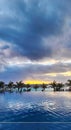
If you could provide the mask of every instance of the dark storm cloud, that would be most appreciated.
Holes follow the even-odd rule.
[[[64,72],[70,71],[71,69],[71,64],[62,63],[58,63],[52,64],[52,61],[50,64],[52,65],[46,65],[38,64],[37,60],[41,61],[40,59],[44,58],[45,59],[57,60],[61,61],[65,59],[70,61],[71,53],[71,4],[71,0],[0,0],[0,80],[3,80],[7,81],[12,80],[16,81],[17,80],[26,79],[27,77],[38,78],[42,79],[43,76],[44,81],[47,77],[45,74],[52,73],[58,73],[57,80],[59,76],[59,73]],[[25,56],[27,60],[26,62],[25,60]],[[28,61],[32,60],[30,63]],[[34,64],[35,62],[36,59],[36,64]],[[51,77],[49,76],[48,76],[49,79]],[[64,79],[63,77],[60,78]]]
[[[52,44],[52,47],[47,43],[46,47],[43,41],[43,38],[58,35],[61,33],[64,25],[65,16],[67,15],[67,11],[69,14],[69,8],[71,4],[71,1],[69,0],[48,0],[40,1],[42,0],[12,0],[14,1],[3,0],[3,3],[1,0],[0,5],[0,39],[5,40],[13,44],[16,44],[18,47],[18,52],[22,54],[21,55],[25,56],[32,60],[37,60],[46,57],[51,57],[53,53],[52,48],[54,47]],[[5,6],[4,4],[7,2],[7,3]]]

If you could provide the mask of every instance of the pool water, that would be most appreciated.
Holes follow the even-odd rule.
[[[27,130],[52,130],[59,129],[57,130],[67,129],[65,130],[70,129],[71,125],[71,93],[69,92],[42,92],[38,91],[40,92],[31,92],[15,93],[10,93],[0,94],[0,130],[13,130],[17,129],[18,130],[22,128],[22,129]]]

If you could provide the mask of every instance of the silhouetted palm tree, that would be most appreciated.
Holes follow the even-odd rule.
[[[45,90],[47,87],[44,83],[40,86],[42,87],[42,91],[46,91]]]
[[[0,81],[0,90],[1,88],[0,92],[4,92],[5,83],[2,81]]]
[[[56,91],[60,91],[61,89],[64,85],[63,83],[57,83],[56,90]]]
[[[11,81],[8,83],[8,87],[11,91],[13,89],[14,85],[15,84]]]
[[[31,88],[30,84],[26,84],[27,91],[31,91],[31,89],[30,86]]]
[[[37,91],[37,90],[39,87],[36,83],[34,86],[35,91]]]
[[[67,81],[66,85],[69,86],[71,86],[71,80],[70,79],[68,80]]]
[[[55,80],[49,85],[52,85],[52,87],[54,90],[55,92],[56,90],[56,88],[57,84]]]
[[[16,86],[18,89],[19,92],[20,88],[22,92],[22,88],[26,85],[21,81],[18,82],[16,82]]]
[[[66,85],[69,86],[69,91],[71,91],[71,80],[70,79],[68,80],[67,81]]]
[[[53,83],[51,83],[52,87],[54,90],[55,91],[60,91],[61,89],[64,85],[63,83],[56,83],[56,81],[53,81]]]

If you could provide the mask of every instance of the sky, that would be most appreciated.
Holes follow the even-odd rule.
[[[0,0],[0,80],[2,80],[6,82],[8,82],[11,80],[15,81],[19,81],[21,80],[25,82],[32,81],[41,82],[50,82],[54,80],[58,81],[59,82],[66,82],[66,80],[71,78],[71,0]]]

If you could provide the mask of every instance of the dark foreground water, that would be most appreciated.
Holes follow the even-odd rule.
[[[69,130],[67,129],[71,130],[71,93],[69,92],[56,92],[58,93],[50,92],[27,92],[23,93],[10,93],[0,94],[0,130]]]

